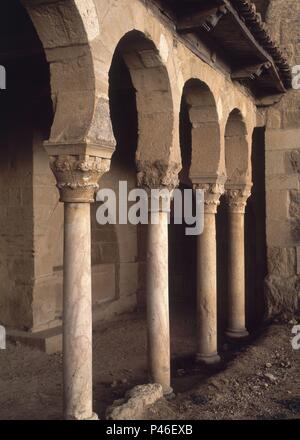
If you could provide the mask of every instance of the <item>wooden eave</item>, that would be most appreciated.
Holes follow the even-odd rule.
[[[281,94],[291,87],[291,71],[282,54],[270,37],[260,15],[256,13],[255,6],[248,0],[148,0],[148,3],[154,3],[159,9],[161,13],[174,23],[175,29],[178,36],[190,49],[206,62],[224,70],[230,75],[232,80],[240,82],[259,100],[269,96]]]

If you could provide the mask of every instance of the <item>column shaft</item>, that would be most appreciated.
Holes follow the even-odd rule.
[[[63,304],[63,358],[64,414],[66,419],[84,420],[94,418],[92,407],[92,314],[91,291],[91,241],[90,218],[90,203],[64,203],[64,281]]]
[[[148,358],[150,378],[153,382],[161,384],[166,395],[172,392],[170,385],[170,335],[169,322],[168,273],[168,212],[152,212],[152,225],[150,219],[148,227],[148,240],[147,295],[147,317],[148,339]]]
[[[243,337],[247,336],[245,317],[245,259],[244,236],[244,213],[240,212],[229,211],[229,216],[228,255],[228,322],[227,335],[231,337]]]
[[[251,185],[247,185],[240,188],[230,188],[226,191],[226,195],[228,203],[228,226],[229,230],[228,237],[228,322],[226,334],[231,339],[236,339],[248,336],[246,328],[245,293],[245,251],[244,222],[246,203],[251,194]]]
[[[197,252],[198,258],[197,264],[198,268],[197,273],[197,311],[198,347],[197,360],[207,363],[214,363],[219,361],[220,359],[217,353],[217,270],[216,247],[216,236],[215,213],[208,213],[206,212],[204,216],[204,231],[198,238],[198,248]]]
[[[93,403],[92,394],[92,316],[91,271],[91,233],[90,204],[94,202],[96,192],[99,188],[99,181],[101,177],[109,168],[113,148],[108,155],[107,144],[103,149],[100,144],[96,156],[88,154],[89,145],[85,142],[73,145],[67,143],[63,145],[47,142],[46,149],[50,158],[50,167],[56,179],[60,195],[60,201],[64,203],[64,270],[63,293],[63,403],[65,419],[74,420],[95,420],[98,416],[92,412]]]

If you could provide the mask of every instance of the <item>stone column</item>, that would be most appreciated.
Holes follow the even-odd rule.
[[[163,211],[159,211],[150,213],[157,224],[152,224],[149,218],[148,232],[147,255],[147,282],[146,286],[147,294],[147,326],[148,356],[149,374],[152,382],[162,384],[165,395],[171,393],[170,380],[170,340],[169,317],[169,293],[168,270],[168,213]]]
[[[164,395],[168,396],[172,395],[170,365],[170,336],[169,313],[169,276],[168,253],[168,222],[172,192],[178,183],[178,175],[179,167],[176,165],[167,166],[154,164],[149,167],[143,166],[138,175],[138,182],[140,187],[144,188],[148,192],[149,208],[148,240],[147,245],[147,275],[146,279],[147,311],[147,335],[148,365],[150,380],[154,383],[159,383],[163,386]],[[157,191],[163,190],[162,198],[157,197]],[[155,190],[156,194],[152,192],[150,190]]]
[[[217,348],[217,256],[216,252],[217,248],[216,239],[216,218],[217,208],[220,202],[219,199],[224,192],[224,188],[223,184],[209,184],[199,185],[193,185],[197,189],[202,189],[204,192],[204,229],[202,234],[198,236],[197,253],[197,336],[198,349],[196,360],[202,363],[209,364],[214,364],[220,361]]]
[[[64,272],[63,295],[63,393],[64,417],[68,420],[94,420],[98,418],[93,412],[92,385],[92,309],[91,286],[91,252],[90,203],[94,202],[94,195],[98,187],[98,181],[102,175],[109,167],[109,160],[88,156],[62,155],[64,156],[50,156],[50,162],[52,170],[57,180],[57,186],[60,192],[60,201],[64,203]]]
[[[251,193],[247,187],[246,189],[229,189],[225,192],[228,204],[228,214],[229,218],[228,225],[229,230],[228,237],[228,322],[226,334],[229,338],[236,339],[245,337],[249,335],[246,329],[245,306],[245,272],[244,219],[246,203]]]

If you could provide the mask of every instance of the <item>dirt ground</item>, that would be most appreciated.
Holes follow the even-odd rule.
[[[300,351],[293,351],[290,341],[292,324],[277,324],[269,327],[247,345],[240,347],[222,346],[223,363],[216,372],[195,366],[192,355],[195,351],[195,325],[186,314],[171,322],[172,350],[172,380],[176,396],[172,401],[161,400],[146,411],[144,418],[152,420],[233,419],[300,419]],[[0,350],[0,420],[31,420],[60,419],[62,412],[62,358],[60,354],[50,356],[23,346],[9,344],[6,350]],[[94,408],[101,418],[105,418],[105,409],[116,399],[123,397],[124,393],[136,384],[147,383],[146,352],[146,332],[145,319],[142,315],[132,314],[110,323],[96,325],[94,332]]]

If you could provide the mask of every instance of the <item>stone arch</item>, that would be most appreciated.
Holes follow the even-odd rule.
[[[127,181],[128,190],[135,188],[138,180],[138,184],[147,188],[152,188],[172,185],[172,173],[177,176],[179,169],[179,164],[172,164],[170,159],[173,142],[174,121],[173,116],[173,103],[169,78],[167,70],[153,41],[141,31],[133,30],[126,32],[115,47],[108,74],[108,90],[110,113],[113,135],[116,141],[116,150],[112,157],[111,167],[109,172],[103,179],[107,187],[111,187],[118,193],[120,180]],[[145,268],[146,252],[145,247],[147,228],[141,225],[137,226],[120,224],[115,227],[118,250],[119,260],[116,266],[116,284],[121,302],[127,294],[123,292],[126,285],[117,286],[119,282],[119,274],[123,273],[129,262],[133,268],[137,268],[138,285],[136,289],[137,300],[139,304],[143,304],[145,297]]]
[[[82,2],[77,0],[63,1],[45,1],[21,0],[35,28],[44,49],[47,61],[50,65],[51,81],[51,89],[54,112],[54,119],[50,136],[50,143],[76,143],[84,141],[88,136],[95,109],[95,78],[93,60],[90,48],[89,42],[99,34],[99,25],[95,7],[93,0]]]
[[[219,121],[216,102],[210,88],[203,82],[198,79],[189,79],[186,83],[183,90],[182,98],[185,102],[188,108],[190,122],[192,131],[191,146],[192,144],[190,171],[189,174],[192,182],[196,184],[199,179],[208,183],[216,180],[220,173],[221,153],[221,138]]]
[[[155,179],[165,172],[165,168],[170,168],[169,160],[173,143],[174,113],[172,96],[170,82],[167,70],[154,43],[140,31],[130,31],[121,39],[116,49],[121,55],[129,71],[136,94],[136,99],[138,118],[138,140],[136,156],[136,162],[138,171],[143,170],[143,175],[140,179],[145,180],[145,175],[150,175],[144,170],[153,169],[150,173],[153,182],[142,182],[147,186],[152,187]],[[179,164],[174,164],[173,168],[174,172],[178,172]],[[163,184],[168,184],[167,180]]]
[[[250,172],[251,168],[249,158],[250,158],[247,128],[241,112],[237,109],[233,109],[229,115],[226,125],[225,132],[225,161],[227,177],[227,187],[232,186],[239,187],[246,184],[249,184]]]

